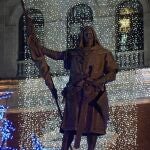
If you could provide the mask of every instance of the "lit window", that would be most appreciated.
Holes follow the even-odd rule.
[[[122,2],[117,6],[116,15],[116,56],[120,69],[124,69],[141,68],[144,66],[144,48],[143,21],[143,8],[141,4],[136,0],[132,0],[134,1],[126,1]]]

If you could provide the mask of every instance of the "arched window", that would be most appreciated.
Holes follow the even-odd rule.
[[[144,66],[144,45],[143,26],[143,8],[141,4],[138,0],[129,0],[122,2],[117,6],[116,15],[116,56],[120,69],[125,69],[140,68]]]
[[[85,26],[86,25],[91,25],[93,21],[93,13],[91,8],[86,4],[77,4],[79,5],[75,5],[73,8],[72,7],[69,11],[67,15],[67,48],[75,48],[77,44],[77,41],[81,28]]]
[[[19,23],[19,43],[18,60],[18,67],[17,76],[26,76],[25,73],[25,64],[24,60],[26,60],[31,58],[30,53],[29,46],[28,48],[27,41],[28,33],[27,29],[27,25],[28,23],[24,15],[23,14],[20,18]],[[28,15],[32,18],[33,24],[34,25],[36,34],[38,38],[41,42],[42,43],[43,43],[44,37],[44,30],[43,32],[44,28],[43,29],[44,25],[44,19],[43,15],[40,10],[36,9],[28,9],[27,11]]]

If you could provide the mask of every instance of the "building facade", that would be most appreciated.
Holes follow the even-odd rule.
[[[75,43],[79,31],[83,26],[88,25],[93,25],[97,33],[99,39],[103,46],[111,51],[114,55],[118,62],[120,69],[127,69],[149,67],[150,65],[150,44],[149,40],[150,34],[150,0],[110,0],[112,1],[104,0],[69,0],[71,1],[65,0],[66,1],[58,0],[40,0],[35,2],[30,0],[26,0],[25,4],[26,10],[32,10],[32,14],[34,18],[34,22],[36,26],[39,38],[44,46],[48,48],[60,51],[66,50],[68,48],[72,48]],[[1,16],[0,23],[0,53],[1,51],[0,60],[0,78],[11,78],[22,77],[26,76],[26,61],[28,61],[28,50],[26,47],[26,38],[25,23],[23,15],[23,12],[20,0],[0,0],[0,18]],[[63,67],[62,62],[56,64],[56,62],[49,59],[48,61],[52,70],[52,73],[57,73],[59,74]],[[35,74],[36,70],[33,63],[33,68],[31,74]],[[31,67],[33,62],[29,63]]]

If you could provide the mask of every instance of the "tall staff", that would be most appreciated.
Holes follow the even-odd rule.
[[[39,69],[41,75],[44,79],[46,84],[50,90],[54,99],[55,99],[55,101],[58,111],[59,116],[62,120],[62,114],[61,110],[59,106],[58,99],[57,91],[54,85],[51,75],[50,68],[47,63],[43,54],[41,50],[41,45],[40,47],[39,42],[37,38],[36,37],[34,25],[32,21],[31,17],[29,17],[27,12],[25,8],[25,6],[23,0],[21,0],[21,3],[26,20],[27,24],[27,32],[29,32],[28,35],[29,35],[29,39],[34,43],[35,47],[36,48],[32,48],[31,53],[32,60],[36,63],[35,64]]]

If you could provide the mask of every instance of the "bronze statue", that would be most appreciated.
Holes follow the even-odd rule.
[[[63,91],[63,95],[65,100],[65,105],[62,122],[60,129],[60,132],[64,134],[63,137],[62,146],[61,150],[68,150],[73,140],[75,134],[75,139],[74,148],[80,148],[80,140],[82,135],[87,136],[88,150],[94,150],[97,140],[97,136],[105,135],[106,133],[107,122],[109,118],[108,109],[109,109],[108,104],[108,100],[105,85],[108,82],[115,80],[116,75],[118,67],[111,52],[102,47],[97,38],[94,30],[92,26],[87,26],[83,28],[80,34],[77,48],[61,52],[51,50],[41,46],[37,40],[31,35],[29,38],[29,45],[32,50],[32,58],[38,57],[37,52],[38,51],[42,52],[43,56],[45,55],[53,59],[58,60],[64,60],[65,67],[70,70],[70,74],[69,81]]]

